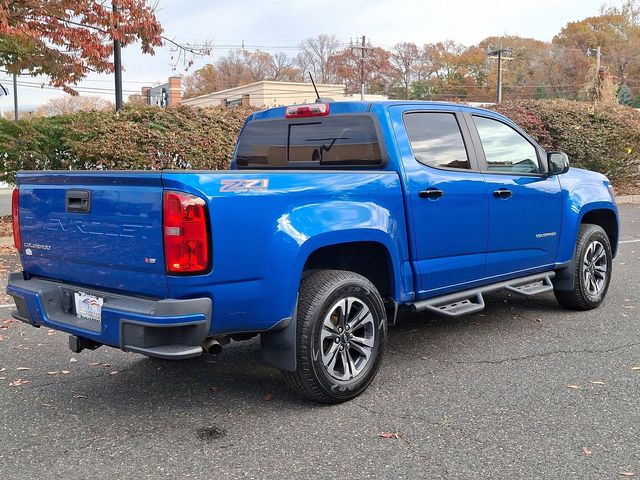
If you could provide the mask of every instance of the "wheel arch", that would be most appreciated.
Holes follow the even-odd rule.
[[[580,219],[580,224],[592,224],[600,226],[605,231],[610,242],[613,256],[615,256],[617,252],[619,233],[618,218],[614,210],[607,208],[596,208],[583,213]]]
[[[619,233],[619,221],[616,209],[610,203],[598,202],[598,203],[584,207],[575,218],[577,219],[574,226],[575,232],[568,238],[572,238],[571,249],[571,256],[569,260],[563,264],[563,267],[557,271],[553,282],[555,290],[561,290],[565,291],[573,289],[575,284],[574,271],[575,250],[581,225],[586,224],[592,224],[600,226],[606,233],[611,245],[612,255],[614,258],[617,252]]]
[[[302,276],[311,271],[327,269],[345,270],[360,274],[373,283],[383,299],[389,297],[394,298],[396,281],[392,257],[387,247],[378,241],[355,241],[329,245],[315,249],[307,257],[302,270]]]
[[[380,292],[384,300],[386,295],[395,303],[399,302],[411,281],[410,271],[398,266],[403,265],[400,253],[388,233],[381,230],[371,229],[355,229],[321,233],[311,238],[301,245],[296,262],[298,271],[291,280],[295,285],[296,291],[304,275],[309,272],[323,269],[346,270],[361,274],[385,293]],[[293,315],[285,328],[261,334],[262,361],[266,364],[285,371],[296,371],[296,312],[294,308]],[[295,303],[297,309],[297,299]]]

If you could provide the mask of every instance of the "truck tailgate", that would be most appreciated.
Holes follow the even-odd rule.
[[[22,245],[22,260],[24,271],[33,275],[52,278],[77,284],[126,291],[134,286],[137,294],[154,297],[167,297],[168,292],[163,255],[162,220],[162,172],[26,172],[18,174],[19,196],[19,211]]]

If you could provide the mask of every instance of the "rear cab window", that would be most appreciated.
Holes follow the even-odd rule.
[[[333,116],[292,119],[258,120],[247,124],[240,135],[236,152],[236,168],[276,168],[375,167],[382,166],[383,158],[379,135],[373,116],[364,114],[354,115],[350,114]]]
[[[418,162],[431,167],[441,169],[455,169],[470,170],[471,166],[461,130],[454,113],[448,112],[408,112],[404,118],[406,131],[415,157]]]

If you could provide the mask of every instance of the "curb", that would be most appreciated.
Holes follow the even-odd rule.
[[[615,199],[617,204],[622,205],[640,205],[640,195],[622,195],[620,196],[616,196]]]

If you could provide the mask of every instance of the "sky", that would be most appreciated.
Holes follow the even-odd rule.
[[[170,50],[161,46],[153,56],[142,54],[138,46],[130,45],[123,50],[123,75],[125,99],[129,93],[137,93],[143,85],[161,85],[170,75],[187,74],[227,53],[231,46],[244,44],[251,49],[257,48],[274,53],[281,50],[294,57],[301,40],[321,34],[334,34],[345,43],[364,34],[373,45],[388,48],[398,42],[413,42],[419,45],[450,39],[465,45],[472,45],[489,36],[516,35],[549,41],[569,22],[597,15],[604,0],[488,0],[474,1],[452,0],[441,1],[421,0],[230,0],[158,0],[157,15],[168,37],[181,42],[203,43],[208,40],[214,46],[211,57],[197,59],[194,65],[186,72],[181,64],[172,72]],[[37,85],[48,82],[47,78],[19,77],[18,96],[21,107],[28,110],[52,98],[65,95],[61,90],[41,89]],[[113,101],[113,75],[92,75],[78,85]],[[0,96],[0,110],[13,111],[12,84],[6,75],[0,73],[0,82],[9,89],[9,97]]]

